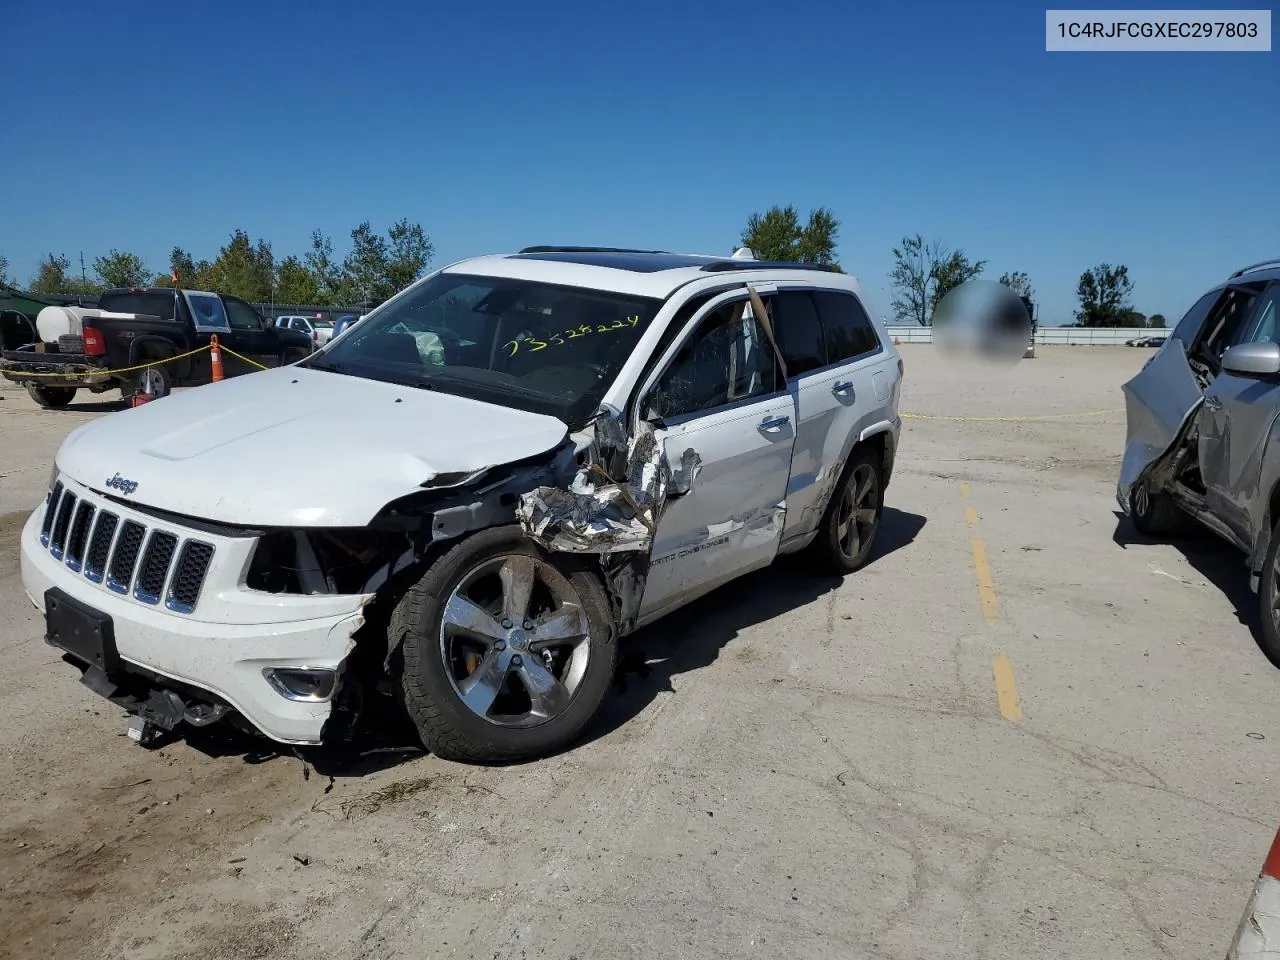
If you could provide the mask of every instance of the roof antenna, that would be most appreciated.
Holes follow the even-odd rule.
[[[757,259],[751,248],[743,246],[737,249],[732,255],[732,259],[737,260],[753,260]]]

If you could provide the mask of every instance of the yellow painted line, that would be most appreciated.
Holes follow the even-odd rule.
[[[1122,407],[1110,409],[1087,411],[1075,413],[1034,416],[978,417],[931,415],[903,412],[899,415],[905,419],[911,419],[956,422],[983,423],[1034,422],[1061,421],[1124,412]]]
[[[997,619],[997,609],[996,594],[984,543],[981,538],[975,535],[971,537],[971,545],[981,604],[984,616],[988,624],[994,624]]]
[[[960,487],[961,494],[964,498],[969,496],[969,486],[968,482],[961,482]]]
[[[992,667],[996,690],[998,708],[1001,715],[1005,720],[1016,721],[1021,720],[1023,716],[1011,659],[1006,654],[998,654],[992,658]]]
[[[976,510],[974,507],[966,505],[965,508],[965,520],[970,526],[978,524],[978,515]]]

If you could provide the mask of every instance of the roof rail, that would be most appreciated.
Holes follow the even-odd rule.
[[[524,248],[519,251],[520,254],[541,253],[614,253],[656,254],[669,253],[661,250],[648,250],[594,246],[537,245]]]
[[[1231,279],[1239,277],[1245,274],[1259,270],[1266,267],[1271,267],[1280,266],[1280,258],[1271,258],[1242,268],[1231,275]]]
[[[704,265],[699,269],[704,272],[724,272],[763,269],[783,269],[828,272],[839,272],[831,265],[814,263],[783,261],[760,261],[740,259],[731,259],[715,261]]]

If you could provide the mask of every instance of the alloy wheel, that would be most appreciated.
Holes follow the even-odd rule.
[[[856,466],[845,488],[838,516],[837,535],[842,553],[851,560],[858,556],[864,544],[874,532],[879,506],[879,492],[874,469],[869,464],[861,463]]]
[[[440,653],[454,691],[472,713],[499,726],[520,728],[541,725],[564,712],[582,682],[590,655],[589,625],[581,600],[569,580],[548,562],[522,553],[487,560],[464,575],[450,594],[444,608],[440,632]]]

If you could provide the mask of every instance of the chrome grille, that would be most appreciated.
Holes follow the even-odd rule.
[[[107,586],[118,593],[129,593],[129,584],[133,581],[133,567],[138,561],[138,551],[142,549],[142,539],[147,533],[147,528],[131,520],[126,520],[116,540],[116,548],[111,554],[111,562],[107,569]]]
[[[134,593],[135,598],[149,604],[158,603],[170,565],[177,547],[177,537],[170,533],[161,531],[153,531],[149,539],[140,566]]]
[[[63,559],[65,540],[73,510],[78,498],[68,490],[64,492],[60,500],[50,537],[49,546],[50,553],[57,559]]]
[[[82,499],[70,528],[70,532],[65,552],[65,561],[68,567],[77,572],[81,570],[85,547],[89,531],[96,509],[90,502]]]
[[[59,478],[49,491],[39,537],[41,545],[73,571],[80,573],[89,581],[148,604],[158,604],[163,596],[166,608],[179,614],[193,613],[215,554],[215,546],[205,541],[183,538],[182,533],[150,527],[147,522],[123,517],[88,497],[81,498]]]
[[[102,582],[110,547],[119,522],[119,517],[112,513],[102,512],[99,517],[84,560],[83,571],[86,577],[97,584]]]

